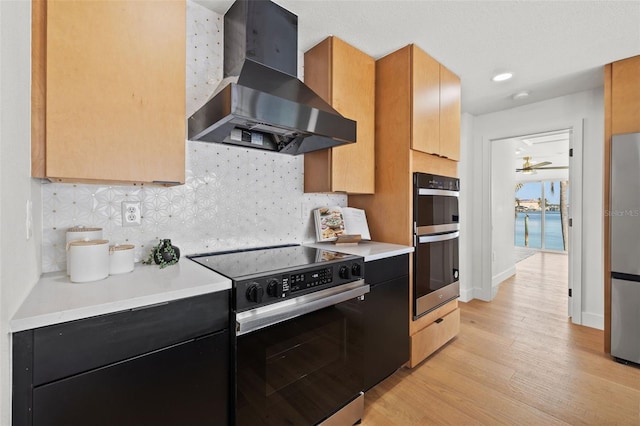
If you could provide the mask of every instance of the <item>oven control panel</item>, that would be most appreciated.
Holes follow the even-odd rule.
[[[449,177],[425,173],[415,172],[414,175],[414,187],[419,188],[455,191],[460,191],[460,183],[458,178]]]
[[[267,276],[244,280],[235,282],[235,296],[237,313],[261,306],[267,305],[313,292],[358,280],[364,277],[364,262],[362,258],[356,258],[351,260],[324,265],[320,267],[310,267]]]
[[[330,267],[322,269],[290,275],[290,288],[291,292],[295,292],[332,283],[333,281],[333,268]]]

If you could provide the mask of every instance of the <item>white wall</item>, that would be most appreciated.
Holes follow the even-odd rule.
[[[40,261],[41,223],[40,214],[41,208],[39,186],[34,185],[30,177],[30,57],[31,2],[26,1],[0,1],[0,260],[0,425],[9,425],[11,408],[10,336],[8,332],[8,321],[40,275]],[[34,221],[34,233],[30,239],[26,239],[26,205],[28,200],[33,201]]]
[[[604,110],[603,89],[599,88],[507,110],[475,117],[472,140],[466,142],[472,146],[474,162],[471,180],[474,205],[472,237],[474,256],[472,274],[481,277],[481,284],[474,283],[474,297],[489,301],[496,294],[491,292],[491,259],[492,243],[491,220],[491,140],[572,127],[581,126],[584,118],[583,145],[584,172],[583,177],[584,198],[583,209],[582,272],[581,292],[582,296],[581,316],[583,324],[597,328],[604,328],[603,251],[603,190],[602,186],[603,166]],[[498,257],[509,247],[493,247]]]
[[[493,244],[492,257],[492,288],[496,287],[504,280],[515,274],[515,258],[513,249],[514,243],[514,229],[515,223],[514,208],[515,173],[512,167],[514,152],[514,142],[508,138],[491,142],[491,190],[492,220],[492,240]]]
[[[473,134],[474,116],[467,113],[463,113],[461,119],[461,144],[460,159],[458,169],[460,181],[459,211],[460,221],[459,254],[460,284],[460,300],[464,302],[471,301],[474,297],[474,286],[479,284],[478,276],[473,273],[473,253],[477,252],[472,245],[473,241],[471,231],[474,225],[473,191],[471,182],[473,166],[473,147],[471,144]]]

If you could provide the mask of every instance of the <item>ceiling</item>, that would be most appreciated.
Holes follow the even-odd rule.
[[[548,162],[552,163],[544,167],[569,167],[569,146],[571,134],[571,129],[541,133],[533,135],[529,135],[508,139],[511,140],[514,153],[514,160],[513,165],[514,169],[522,168],[526,157],[529,157],[529,164],[534,165],[543,162]],[[534,180],[557,179],[564,180],[568,179],[568,169],[537,169],[531,174],[516,173],[516,181],[529,181]]]
[[[602,86],[604,64],[640,54],[640,0],[620,1],[512,1],[350,0],[273,0],[298,16],[298,48],[304,52],[329,35],[335,35],[377,59],[410,43],[415,43],[459,76],[462,82],[462,111],[477,115],[483,114]],[[234,0],[195,0],[200,4],[223,15]],[[510,70],[515,76],[502,84],[491,81],[493,74]],[[512,96],[519,91],[530,91],[526,99],[513,100]]]

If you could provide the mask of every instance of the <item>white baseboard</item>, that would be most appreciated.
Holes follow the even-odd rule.
[[[500,283],[513,276],[516,274],[516,269],[515,264],[513,266],[492,277],[492,284],[491,301],[497,294],[499,289]]]
[[[582,312],[581,318],[582,320],[582,325],[593,328],[604,330],[604,316],[600,314],[595,314],[587,312]]]
[[[474,293],[473,289],[460,289],[460,294],[459,301],[464,302],[468,302],[474,299]]]
[[[485,291],[480,287],[462,288],[460,290],[460,296],[459,300],[462,302],[467,302],[474,299],[483,300],[481,301],[490,302],[497,294],[500,283],[514,275],[516,272],[515,264],[513,266],[497,275],[492,278],[491,292]]]
[[[492,277],[492,287],[498,287],[500,283],[516,274],[516,270],[515,263],[513,266],[497,274]]]

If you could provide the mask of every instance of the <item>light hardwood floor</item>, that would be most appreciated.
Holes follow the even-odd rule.
[[[603,352],[603,331],[573,324],[567,316],[567,257],[561,254],[539,253],[517,264],[517,275],[502,283],[497,297],[489,303],[476,300],[461,304],[461,329],[458,336],[413,370],[403,368],[365,394],[365,414],[362,422],[363,426],[420,425],[444,424],[457,425],[567,425],[640,425],[640,368],[619,364]]]

